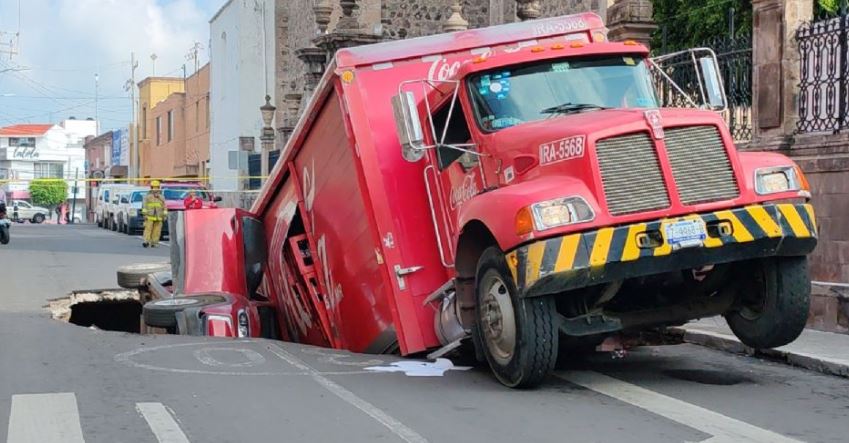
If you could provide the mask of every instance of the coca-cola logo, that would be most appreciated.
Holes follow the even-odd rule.
[[[13,151],[12,157],[15,159],[32,160],[39,159],[40,156],[35,147],[15,147]]]
[[[434,81],[444,81],[453,78],[459,70],[462,64],[459,60],[452,63],[449,63],[445,58],[439,57],[432,62],[428,72],[428,79]]]
[[[464,203],[479,193],[479,192],[474,172],[464,177],[463,181],[459,185],[452,188],[450,202],[452,209],[456,209]]]

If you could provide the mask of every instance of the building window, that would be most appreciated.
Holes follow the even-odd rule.
[[[9,147],[35,147],[36,143],[36,138],[9,138]]]
[[[156,132],[156,143],[157,145],[161,145],[161,116],[157,116],[155,120]]]
[[[33,164],[34,166],[34,178],[64,178],[64,164],[56,162],[38,162]]]
[[[147,139],[147,111],[146,107],[142,107],[142,116],[141,120],[142,128],[142,139]]]
[[[170,142],[173,140],[174,124],[174,120],[173,111],[168,111],[167,114],[167,141]]]

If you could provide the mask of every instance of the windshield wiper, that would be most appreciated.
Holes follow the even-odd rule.
[[[600,110],[611,109],[606,107],[599,105],[587,103],[565,103],[560,105],[544,109],[540,112],[544,114],[563,114],[575,112],[579,112],[585,110],[596,109]]]

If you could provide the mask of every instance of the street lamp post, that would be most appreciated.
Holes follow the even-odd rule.
[[[266,95],[264,105],[260,107],[263,124],[261,138],[261,174],[264,181],[269,173],[269,154],[273,147],[275,139],[275,131],[272,125],[273,118],[277,108],[270,103],[271,97]]]

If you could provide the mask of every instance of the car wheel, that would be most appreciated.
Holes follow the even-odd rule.
[[[507,268],[503,253],[497,248],[493,247],[486,250],[480,258],[477,271],[476,302],[476,328],[483,354],[497,379],[506,386],[513,388],[523,388],[532,387],[541,383],[554,367],[557,359],[559,335],[558,320],[554,299],[550,296],[529,298],[520,298]]]
[[[110,229],[114,232],[118,230],[118,224],[114,218],[110,218]]]
[[[171,329],[177,326],[176,314],[187,308],[193,308],[226,302],[228,300],[224,296],[216,295],[194,295],[161,299],[148,302],[143,307],[143,315],[144,321],[147,326]]]
[[[43,214],[39,213],[38,213],[34,215],[31,221],[36,224],[40,224],[44,222],[45,221],[45,217]]]
[[[5,225],[0,225],[0,244],[7,245],[10,241],[10,236],[9,227]]]
[[[725,315],[726,321],[735,335],[743,344],[756,349],[767,349],[783,346],[795,340],[802,332],[806,324],[810,307],[810,280],[807,257],[779,257],[768,259],[762,259],[755,263],[750,276],[741,288],[735,309]]]
[[[117,271],[117,282],[120,287],[128,289],[137,289],[143,287],[143,281],[151,274],[164,271],[170,271],[171,267],[169,263],[147,263],[145,264],[136,264],[119,267]]]

